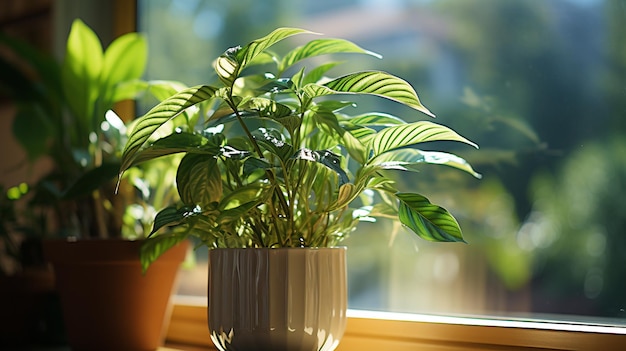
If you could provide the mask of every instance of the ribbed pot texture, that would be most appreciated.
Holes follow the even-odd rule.
[[[346,247],[330,248],[226,249],[214,249],[209,252],[208,322],[212,341],[220,351],[331,351],[336,348],[345,330],[347,302]]]

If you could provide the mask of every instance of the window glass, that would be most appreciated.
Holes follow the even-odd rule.
[[[348,69],[377,68],[401,76],[413,84],[425,105],[437,115],[437,120],[479,144],[480,151],[461,145],[442,145],[446,149],[468,159],[483,176],[480,181],[453,169],[431,166],[416,174],[398,174],[397,182],[404,188],[418,191],[450,210],[458,219],[469,244],[431,244],[387,222],[364,223],[344,242],[349,248],[349,308],[426,313],[473,314],[513,317],[545,316],[623,323],[626,319],[626,44],[626,2],[621,0],[463,0],[267,0],[261,1],[139,0],[139,29],[148,35],[150,55],[147,79],[174,79],[190,85],[213,81],[211,61],[229,47],[260,37],[278,26],[302,27],[332,37],[345,38],[382,55],[384,59],[349,57]],[[180,294],[205,295],[206,291],[206,249],[198,249],[196,268],[185,271]],[[388,102],[367,100],[368,105]]]

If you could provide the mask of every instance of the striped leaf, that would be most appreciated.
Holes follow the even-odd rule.
[[[214,63],[214,68],[220,80],[228,87],[233,86],[234,82],[238,76],[239,72],[240,65],[239,64],[232,55],[231,56],[228,51],[219,57]]]
[[[278,119],[292,115],[292,110],[287,106],[283,104],[279,103],[274,100],[266,98],[260,97],[254,97],[240,107],[248,110],[257,111],[260,117],[265,117],[279,120]]]
[[[188,108],[213,97],[217,89],[210,86],[202,85],[183,90],[158,104],[143,116],[138,119],[131,133],[123,151],[120,172],[121,174],[132,165],[137,153],[143,146],[158,128]]]
[[[184,156],[179,165],[176,180],[177,187],[181,200],[185,203],[206,205],[212,202],[219,202],[222,196],[223,190],[222,186],[221,173],[217,165],[217,160],[214,156],[205,154],[195,154],[189,153]]]
[[[424,142],[435,141],[459,141],[473,146],[477,148],[477,145],[463,137],[448,127],[427,121],[421,121],[387,128],[382,130],[373,137],[370,141],[370,147],[373,152],[373,157],[376,157],[388,151]]]
[[[311,98],[341,93],[354,94],[368,94],[383,97],[398,102],[422,112],[430,116],[435,117],[426,107],[422,105],[413,87],[407,82],[400,78],[385,72],[377,71],[368,71],[355,73],[337,78],[323,85],[313,84],[309,84],[304,87],[304,92]]]
[[[316,34],[314,33],[303,29],[295,28],[278,28],[266,36],[253,41],[248,44],[244,47],[237,51],[235,55],[236,61],[239,65],[237,73],[241,72],[254,58],[273,45],[284,39],[294,35],[307,33],[310,34]]]
[[[456,155],[444,152],[425,151],[414,149],[406,148],[389,151],[371,160],[370,165],[375,165],[383,169],[392,169],[408,171],[417,171],[416,166],[424,163],[445,165],[462,170],[470,174],[479,179],[482,177],[479,173],[475,172],[469,163],[464,159]]]
[[[169,135],[156,141],[149,146],[141,150],[137,153],[132,165],[134,165],[163,156],[184,152],[198,152],[202,146],[206,144],[207,140],[202,135],[183,132]],[[216,153],[218,149],[217,148],[212,152]]]
[[[439,242],[465,242],[459,225],[454,217],[448,211],[443,208],[433,204],[427,199],[421,195],[413,193],[396,193],[395,196],[400,200],[398,214],[401,223],[408,227],[420,237],[428,241]]]
[[[380,55],[364,49],[353,43],[347,40],[342,39],[325,38],[310,41],[304,45],[296,48],[289,52],[280,62],[278,68],[279,72],[283,72],[294,64],[307,58],[321,55],[337,53],[357,53],[366,54],[381,58]]]

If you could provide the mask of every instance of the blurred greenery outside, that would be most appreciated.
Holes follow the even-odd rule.
[[[299,27],[352,41],[384,57],[345,56],[346,65],[337,67],[336,74],[371,66],[403,77],[414,85],[424,104],[437,115],[438,121],[450,126],[481,146],[479,151],[457,145],[437,145],[468,159],[484,177],[479,181],[451,168],[430,166],[417,175],[397,173],[399,185],[417,190],[452,212],[459,221],[469,244],[431,244],[401,230],[394,236],[391,223],[364,223],[344,242],[349,248],[349,308],[444,314],[473,314],[522,317],[555,314],[563,318],[606,318],[613,323],[626,322],[626,141],[626,0],[463,0],[312,0],[239,0],[235,1],[139,0],[139,30],[147,34],[149,43],[148,79],[172,79],[191,85],[213,81],[212,60],[231,46],[243,44],[280,26]],[[204,294],[206,274],[186,272],[180,294]],[[360,107],[391,103],[375,98],[358,101]],[[198,260],[206,256],[205,249],[197,250]],[[154,101],[146,101],[142,111]],[[398,110],[399,115],[413,112]],[[415,120],[429,117],[416,115]]]

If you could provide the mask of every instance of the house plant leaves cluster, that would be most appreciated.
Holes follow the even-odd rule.
[[[108,47],[104,47],[95,32],[79,18],[72,23],[63,58],[60,62],[50,55],[37,51],[26,43],[7,36],[0,36],[0,44],[12,55],[0,56],[0,89],[17,107],[12,127],[13,134],[25,151],[28,164],[43,158],[50,160],[51,170],[35,184],[28,184],[28,209],[47,214],[42,237],[66,236],[110,238],[123,237],[143,237],[144,226],[148,231],[153,216],[152,205],[161,206],[177,199],[176,192],[151,180],[167,177],[169,159],[164,159],[131,170],[124,181],[122,196],[114,194],[116,176],[120,165],[121,150],[126,140],[128,123],[112,111],[118,103],[150,94],[157,97],[175,92],[172,82],[148,82],[141,80],[147,61],[147,42],[140,33],[128,33],[111,42]],[[157,192],[161,192],[161,196],[153,196]]]
[[[282,56],[272,51],[274,45],[292,36],[316,34],[297,28],[280,28],[246,45],[230,48],[213,62],[217,78],[214,83],[186,88],[164,100],[137,120],[123,151],[120,175],[130,167],[155,158],[178,153],[183,155],[177,170],[176,183],[181,203],[163,209],[156,215],[152,234],[141,249],[144,269],[156,258],[174,244],[190,236],[196,237],[209,248],[280,247],[327,247],[336,245],[352,231],[360,221],[378,217],[395,218],[422,238],[431,241],[464,242],[459,224],[448,211],[416,193],[398,192],[389,171],[417,171],[422,164],[447,165],[480,177],[463,158],[445,152],[419,150],[417,144],[435,141],[455,141],[478,147],[448,127],[429,121],[408,122],[401,117],[376,111],[351,115],[347,112],[355,105],[349,97],[359,95],[388,99],[429,117],[435,117],[420,101],[413,87],[403,79],[383,71],[362,71],[331,78],[328,73],[340,63],[329,59],[318,64],[313,58],[341,53],[378,56],[346,40],[327,38],[314,39],[292,49]],[[172,124],[176,127],[174,132],[161,136],[160,127]]]
[[[18,110],[14,119],[13,132],[28,154],[28,162],[44,157],[51,161],[51,171],[36,184],[23,184],[9,189],[10,203],[2,202],[2,210],[0,240],[27,237],[31,229],[38,229],[36,240],[43,241],[40,260],[45,259],[54,272],[56,292],[59,298],[67,342],[72,349],[133,350],[156,349],[162,342],[164,322],[168,317],[170,298],[180,263],[186,254],[187,242],[163,255],[148,274],[142,275],[139,259],[140,240],[149,232],[154,212],[151,206],[168,203],[177,197],[171,182],[163,181],[176,176],[169,158],[164,158],[132,168],[124,178],[119,193],[115,193],[121,153],[131,121],[125,122],[112,110],[121,102],[149,94],[157,98],[175,93],[175,83],[166,81],[148,82],[141,80],[147,60],[147,44],[144,36],[138,33],[128,33],[117,38],[105,49],[95,32],[79,19],[72,22],[63,60],[59,63],[49,56],[40,54],[18,41],[0,36],[0,42],[11,49],[17,60],[0,60],[0,89],[9,93]],[[13,213],[17,200],[26,200],[24,213]],[[14,248],[16,258],[25,266],[25,256]],[[40,221],[28,220],[27,214]],[[32,303],[32,309],[43,309]]]

